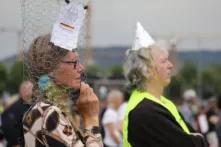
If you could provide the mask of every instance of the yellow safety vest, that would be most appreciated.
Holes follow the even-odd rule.
[[[178,124],[180,125],[184,132],[185,132],[188,134],[190,134],[190,132],[188,128],[183,120],[179,114],[175,105],[171,101],[166,98],[162,96],[161,96],[160,100],[155,97],[149,93],[147,92],[143,92],[136,90],[134,90],[129,100],[126,113],[123,124],[123,146],[126,147],[131,147],[130,143],[128,141],[128,119],[130,111],[131,111],[145,98],[152,101],[157,103],[161,105],[167,109],[174,117]]]
[[[2,106],[0,106],[0,113],[1,115],[4,111],[4,107]]]

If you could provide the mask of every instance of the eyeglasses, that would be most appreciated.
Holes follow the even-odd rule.
[[[80,61],[78,60],[74,61],[62,61],[62,63],[71,64],[75,65],[74,66],[74,68],[75,70],[80,63]]]

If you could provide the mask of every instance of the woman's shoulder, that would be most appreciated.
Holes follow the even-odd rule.
[[[23,121],[23,125],[28,126],[26,127],[30,127],[39,119],[45,119],[43,118],[50,116],[48,115],[55,114],[52,112],[55,112],[56,115],[60,113],[60,109],[58,107],[51,104],[47,102],[46,102],[41,101],[37,102],[31,106],[29,110],[24,114]]]
[[[73,127],[69,120],[63,114],[58,107],[49,103],[45,102],[36,102],[32,107],[25,115],[23,121],[23,125],[24,135],[26,140],[25,141],[29,142],[30,135],[33,139],[33,133],[35,137],[36,136],[39,136],[39,132],[43,133],[45,135],[45,139],[46,139],[49,146],[57,146],[54,144],[63,144],[59,146],[71,146],[71,144],[76,143],[80,141]]]

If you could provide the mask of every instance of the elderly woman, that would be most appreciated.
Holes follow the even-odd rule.
[[[125,119],[124,124],[123,137],[124,147],[131,147],[129,146],[138,147],[144,146],[153,147],[202,147],[206,146],[203,137],[199,134],[194,133],[190,132],[186,124],[180,116],[175,105],[168,99],[163,96],[164,88],[170,83],[170,79],[173,66],[168,59],[168,54],[166,50],[157,42],[150,40],[151,44],[139,43],[139,48],[136,48],[129,51],[127,58],[124,65],[124,69],[125,75],[129,82],[129,83],[133,90],[129,101]],[[144,41],[148,42],[150,37],[140,39]],[[141,36],[137,36],[138,41]],[[144,36],[148,36],[147,32]],[[142,33],[146,31],[142,31]]]
[[[79,54],[75,51],[69,51],[54,45],[50,42],[50,35],[44,35],[46,36],[41,36],[34,40],[28,52],[28,68],[30,75],[30,77],[34,84],[34,89],[33,100],[35,101],[31,108],[25,115],[23,121],[23,128],[24,132],[25,146],[29,147],[40,146],[51,146],[55,147],[59,146],[78,147],[102,147],[101,136],[99,130],[98,116],[99,112],[99,105],[98,98],[88,84],[81,81],[81,75],[84,69],[83,65],[79,61]],[[82,118],[84,131],[80,131],[77,124],[74,120],[76,113],[73,113],[73,109],[77,109]],[[78,90],[80,91],[79,97],[74,105],[70,101],[71,91]]]

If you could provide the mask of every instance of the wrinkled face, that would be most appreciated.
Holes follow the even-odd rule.
[[[79,60],[79,56],[77,52],[72,52],[70,51],[63,59],[58,66],[56,70],[54,70],[53,75],[55,82],[57,85],[61,85],[66,87],[70,87],[76,89],[80,89],[81,78],[81,74],[84,70],[84,68],[82,64],[80,64]]]
[[[168,53],[164,50],[160,48],[154,48],[151,53],[153,60],[153,67],[154,79],[155,79],[161,84],[165,87],[166,86],[170,83],[172,73],[173,65],[169,60],[168,57]]]

